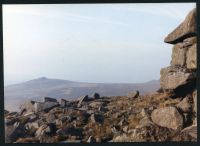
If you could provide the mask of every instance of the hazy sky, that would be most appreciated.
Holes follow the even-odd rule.
[[[66,79],[67,80],[89,82],[111,82],[115,83],[122,82],[143,82],[155,79],[159,79],[160,75],[160,68],[170,65],[172,46],[163,42],[165,36],[168,34],[183,21],[188,12],[195,7],[195,3],[175,3],[171,4],[86,4],[44,5],[3,5],[3,32],[4,54],[4,77],[5,85],[21,82],[44,76],[50,78]]]

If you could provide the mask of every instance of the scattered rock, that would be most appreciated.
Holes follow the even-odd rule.
[[[96,142],[96,139],[92,136],[90,136],[87,141],[87,143],[92,143]]]
[[[53,98],[49,97],[44,97],[44,102],[57,102],[57,100]]]
[[[102,107],[104,106],[100,106],[98,109],[98,111],[103,112],[109,111],[107,110],[109,109]]]
[[[10,126],[5,126],[5,141],[6,143],[10,143],[16,141],[19,137],[23,137],[27,134],[25,133],[26,131],[23,125],[22,125],[18,122],[17,121],[14,125]]]
[[[100,98],[100,94],[99,93],[95,93],[93,97],[95,99],[99,99]]]
[[[152,125],[154,123],[149,119],[151,118],[145,117],[143,118],[139,121],[139,125],[136,126],[136,128],[140,128]]]
[[[104,119],[104,117],[102,115],[98,114],[92,114],[90,118],[93,123],[103,123]]]
[[[61,107],[71,107],[72,106],[70,102],[70,101],[63,99],[61,99],[60,104]]]
[[[104,102],[99,101],[95,101],[93,102],[92,102],[88,105],[93,108],[103,107],[105,104]]]
[[[127,97],[130,98],[137,98],[139,95],[139,91],[138,90],[135,92],[128,93]]]
[[[56,123],[56,116],[52,113],[48,113],[46,116],[46,121],[49,123]]]
[[[34,106],[35,108],[35,112],[47,111],[50,110],[55,107],[59,105],[58,102],[45,102],[43,103],[39,102],[35,102]]]
[[[77,107],[80,107],[82,103],[82,102],[90,100],[89,99],[88,95],[87,94],[86,96],[80,97]]]
[[[176,130],[181,129],[183,126],[183,118],[182,116],[175,107],[166,107],[162,108],[156,109],[152,112],[151,117],[153,122],[158,125],[164,127],[170,128]]]
[[[23,111],[29,112],[27,113],[31,112],[35,112],[35,106],[34,108],[35,101],[29,101],[25,102],[24,104],[22,104],[20,108],[22,114],[23,113],[25,112]]]

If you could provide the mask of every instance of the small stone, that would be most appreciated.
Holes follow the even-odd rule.
[[[56,123],[56,118],[54,114],[52,113],[48,113],[46,117],[46,121],[49,123]]]
[[[139,95],[139,91],[138,90],[135,92],[128,93],[127,97],[130,98],[137,98]]]
[[[99,93],[95,93],[93,97],[95,99],[99,99],[100,98],[100,94]]]
[[[102,115],[98,114],[92,114],[90,118],[93,123],[103,123],[104,119],[104,117]]]
[[[57,102],[57,100],[53,98],[49,97],[44,97],[44,102]]]
[[[60,102],[60,106],[63,107],[70,107],[71,106],[69,101],[65,100],[66,99],[61,99]]]
[[[77,107],[81,107],[82,102],[90,100],[89,99],[88,95],[87,94],[86,96],[80,97],[79,100]]]
[[[35,102],[34,106],[35,108],[35,112],[48,111],[55,107],[59,105],[58,102],[48,102],[50,101],[42,103],[40,102]]]

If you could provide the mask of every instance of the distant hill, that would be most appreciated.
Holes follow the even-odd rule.
[[[153,80],[149,82],[143,83],[133,83],[135,84],[129,83],[95,83],[75,82],[66,80],[56,79],[49,79],[45,77],[44,77],[36,79],[17,84],[6,86],[4,89],[5,109],[14,110],[23,102],[27,100],[34,99],[41,100],[43,96],[44,97],[51,97],[59,99],[59,98],[74,99],[75,99],[81,96],[87,95],[91,96],[96,92],[97,92],[102,96],[119,96],[126,95],[130,92],[134,92],[135,90],[139,90],[141,95],[142,94],[147,93],[155,91],[159,88],[159,81],[157,80]]]

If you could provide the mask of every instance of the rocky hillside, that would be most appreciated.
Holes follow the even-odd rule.
[[[58,102],[55,98],[45,97],[43,102],[33,101],[29,101],[23,104],[20,108],[20,112],[10,112],[5,110],[5,139],[7,143],[57,143],[80,142],[138,142],[183,141],[197,141],[197,100],[196,77],[196,70],[197,66],[196,55],[197,49],[196,26],[196,9],[193,9],[181,24],[165,38],[165,42],[168,43],[173,44],[171,66],[161,69],[160,88],[157,93],[148,94],[144,95],[140,95],[138,90],[125,96],[104,97],[96,93],[91,97],[85,96],[81,97],[77,100],[69,101],[62,99]]]
[[[103,96],[120,96],[125,95],[130,92],[134,90],[139,90],[141,94],[153,92],[157,90],[160,86],[158,80],[154,80],[149,82],[143,83],[134,83],[136,84],[131,83],[127,84],[123,83],[95,83],[77,82],[65,80],[57,79],[50,79],[45,77],[41,77],[43,78],[40,78],[28,81],[18,84],[6,86],[4,90],[5,105],[5,109],[8,109],[12,111],[16,111],[20,110],[18,108],[24,101],[35,100],[39,101],[42,100],[42,97],[52,97],[57,99],[64,98],[69,99],[67,100],[74,99],[78,99],[80,96],[88,94],[90,96],[91,96],[96,92],[100,93]]]

